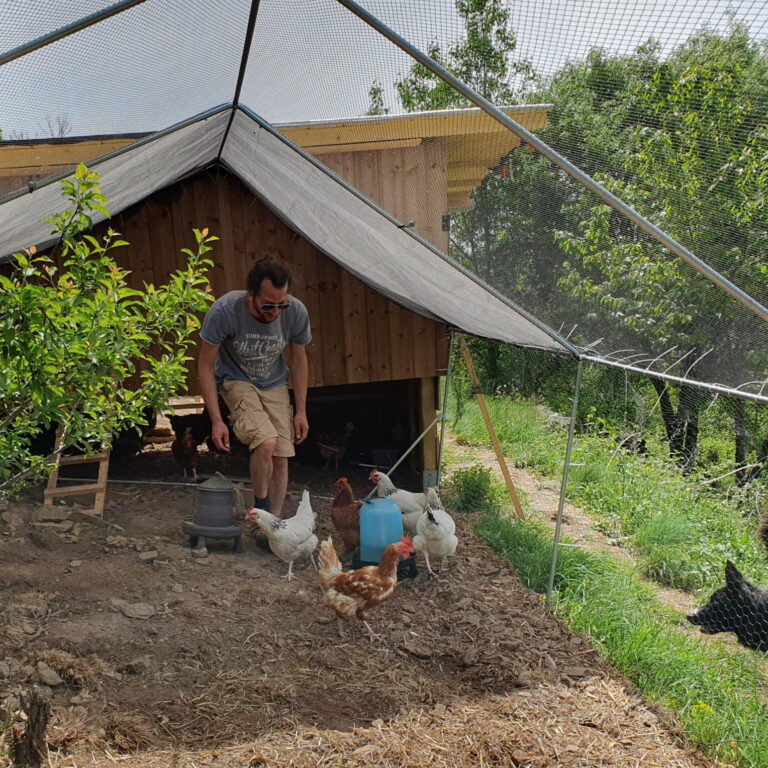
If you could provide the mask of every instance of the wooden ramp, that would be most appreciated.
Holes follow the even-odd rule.
[[[57,432],[55,450],[57,456],[56,465],[49,477],[47,488],[44,493],[44,505],[49,506],[53,504],[54,499],[60,497],[94,494],[94,505],[93,514],[99,517],[103,517],[108,472],[110,451],[106,449],[99,453],[89,456],[61,456],[59,452],[61,448],[61,433]],[[70,465],[88,463],[100,463],[96,483],[84,483],[62,487],[58,487],[58,477],[60,467]]]

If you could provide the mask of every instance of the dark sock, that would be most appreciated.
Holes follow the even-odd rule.
[[[269,498],[267,497],[262,498],[254,497],[254,507],[269,512],[271,511]]]

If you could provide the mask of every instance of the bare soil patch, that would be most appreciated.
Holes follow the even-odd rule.
[[[439,582],[421,574],[400,584],[394,597],[374,612],[371,623],[381,639],[371,644],[363,627],[350,622],[341,636],[324,602],[312,567],[294,566],[295,581],[285,581],[286,565],[248,540],[242,554],[223,543],[203,559],[191,556],[180,523],[191,516],[196,492],[192,486],[110,484],[103,522],[89,520],[74,506],[62,507],[61,522],[43,520],[40,488],[3,510],[0,524],[0,700],[13,706],[20,692],[37,683],[50,695],[57,724],[49,732],[52,765],[215,765],[219,766],[348,765],[689,766],[709,764],[686,746],[675,727],[659,715],[577,635],[569,631],[471,531],[471,521],[459,519],[460,549]],[[175,483],[181,479],[166,445],[112,465],[111,478]],[[321,537],[331,532],[329,515],[332,475],[296,466],[287,509],[292,512],[304,487],[310,488]],[[244,458],[203,456],[200,469],[240,476],[246,471]],[[368,491],[363,474],[344,468],[360,496]]]

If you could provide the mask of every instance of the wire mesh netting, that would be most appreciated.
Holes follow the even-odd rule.
[[[45,180],[113,152],[97,165],[114,214],[142,222],[145,241],[137,278],[160,279],[177,266],[171,234],[216,220],[239,272],[263,246],[260,236],[305,266],[319,327],[342,328],[366,364],[328,344],[325,387],[374,382],[374,356],[406,349],[394,381],[430,381],[443,372],[420,316],[423,347],[407,346],[409,328],[392,309],[395,304],[490,342],[478,365],[504,448],[519,466],[555,476],[570,448],[568,498],[601,517],[583,523],[582,532],[599,530],[611,563],[603,572],[573,541],[565,543],[554,585],[557,597],[613,607],[603,593],[617,580],[615,550],[622,544],[648,581],[683,592],[689,622],[708,633],[730,633],[749,649],[768,651],[768,596],[742,574],[768,586],[761,531],[768,446],[766,415],[746,400],[768,402],[768,8],[768,0],[654,0],[620,3],[584,0],[364,0],[362,10],[345,0],[144,0],[68,35],[67,27],[114,5],[103,0],[13,0],[0,5],[0,187],[0,261],[20,249],[52,242],[42,217],[63,210],[56,187]],[[535,543],[536,586],[546,591],[553,524],[564,500],[550,479],[550,495],[536,509],[546,530]],[[367,298],[355,285],[346,304],[322,298],[320,286],[352,277],[373,291]],[[571,389],[577,364],[584,374],[575,444],[568,433]],[[457,373],[456,410],[470,412],[473,391]],[[462,424],[459,412],[453,426],[471,445],[483,423]],[[215,267],[219,287],[240,285],[221,259]],[[307,244],[338,264],[308,266]],[[57,39],[25,53],[20,47],[58,31]],[[600,626],[625,630],[624,617],[614,612]],[[344,327],[373,316],[377,322],[364,333]],[[631,618],[657,612],[643,596]],[[527,401],[519,417],[511,413],[509,394]],[[152,218],[139,205],[155,194]],[[562,529],[566,538],[577,528],[575,518]],[[424,413],[432,392],[420,389]],[[343,379],[355,363],[357,379]]]
[[[528,313],[555,339],[564,340],[590,358],[767,398],[768,350],[764,332],[768,251],[766,208],[768,133],[768,11],[764,2],[659,2],[606,7],[600,3],[435,0],[418,4],[381,0],[364,3],[364,8],[491,103],[504,108],[515,121],[704,263],[699,271],[629,217],[622,205],[610,205],[546,153],[475,107],[466,97],[337,0],[263,0],[258,7],[238,101],[321,161],[405,227],[445,253]],[[252,4],[147,0],[0,67],[3,144],[3,190],[10,191],[97,151],[70,141],[71,154],[56,167],[42,159],[40,141],[49,137],[123,135],[122,144],[234,99]],[[49,14],[47,2],[5,5],[4,46],[15,47],[109,6],[83,2]],[[730,294],[723,290],[719,275],[734,284]]]

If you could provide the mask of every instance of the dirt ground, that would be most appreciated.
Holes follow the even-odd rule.
[[[522,587],[511,569],[472,534],[470,520],[458,520],[460,548],[439,582],[423,573],[400,584],[393,598],[373,612],[371,624],[380,637],[373,644],[357,622],[345,624],[342,635],[323,601],[314,570],[307,564],[294,567],[295,580],[286,582],[287,566],[247,538],[240,554],[224,541],[203,557],[192,556],[180,524],[192,516],[195,487],[164,484],[183,482],[167,446],[151,446],[141,455],[112,463],[110,478],[149,481],[153,484],[110,483],[103,522],[91,519],[78,504],[43,508],[41,488],[0,509],[0,705],[13,712],[21,694],[36,683],[51,700],[55,725],[49,729],[52,765],[312,765],[340,765],[689,766],[709,764],[685,744],[673,724],[655,713],[620,675],[546,610],[539,596]],[[332,532],[329,515],[333,474],[294,466],[287,508],[291,515],[305,486],[311,491],[320,537]],[[201,472],[217,469],[234,478],[247,473],[243,457],[211,457],[202,449]],[[369,491],[364,472],[343,467],[360,497]]]

